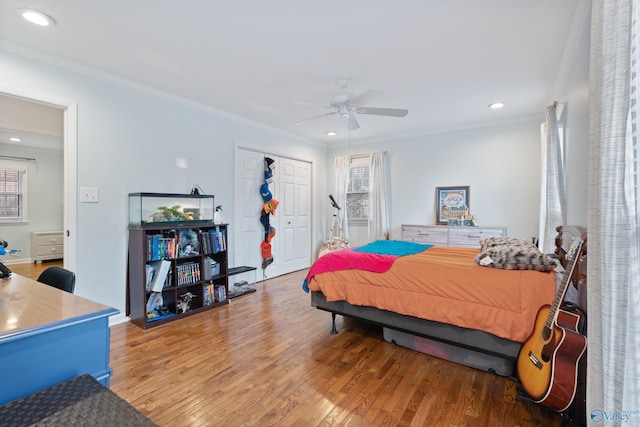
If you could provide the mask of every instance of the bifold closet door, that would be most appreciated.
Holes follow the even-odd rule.
[[[270,217],[270,224],[276,228],[276,235],[271,243],[274,261],[265,271],[267,278],[273,277],[309,267],[311,262],[311,163],[280,157],[267,153],[238,148],[236,152],[235,165],[235,209],[234,220],[230,227],[235,242],[232,266],[248,265],[258,267],[258,281],[263,278],[261,265],[260,244],[264,237],[264,229],[259,219],[261,207],[263,203],[259,190],[264,180],[264,156],[272,158],[275,162],[274,182],[269,185],[269,189],[279,204],[275,215]]]

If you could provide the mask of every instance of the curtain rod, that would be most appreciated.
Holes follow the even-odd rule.
[[[362,154],[351,154],[350,157],[353,158],[369,157],[372,154],[370,153],[364,153]],[[389,154],[387,150],[380,152],[385,155]]]
[[[5,159],[13,160],[32,161],[36,161],[36,158],[18,157],[2,155],[0,155],[0,158]]]

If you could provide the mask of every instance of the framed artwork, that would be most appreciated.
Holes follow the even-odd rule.
[[[450,187],[436,187],[436,206],[437,210],[436,215],[436,223],[440,225],[447,225],[449,219],[459,219],[462,214],[469,213],[470,187],[468,186],[454,186]]]

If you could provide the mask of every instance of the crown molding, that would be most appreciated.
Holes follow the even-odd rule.
[[[279,134],[285,137],[314,146],[326,147],[326,143],[322,141],[309,139],[290,133],[278,128],[238,115],[183,97],[133,81],[87,66],[26,46],[22,44],[4,39],[0,39],[0,49],[8,53],[58,68],[100,81],[150,96],[160,98],[199,110],[244,125]]]

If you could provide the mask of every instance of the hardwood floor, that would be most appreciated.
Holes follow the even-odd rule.
[[[329,426],[333,425],[390,426],[559,426],[562,420],[558,415],[519,401],[516,396],[516,384],[508,379],[442,360],[383,341],[381,328],[338,316],[339,335],[330,335],[331,315],[310,307],[310,297],[300,289],[306,270],[256,284],[257,291],[232,300],[230,305],[145,331],[128,322],[111,327],[111,365],[114,371],[111,381],[111,389],[161,426]]]
[[[40,273],[49,267],[54,265],[58,266],[63,267],[63,260],[53,260],[51,261],[45,261],[41,263],[36,263],[30,262],[26,263],[12,264],[6,266],[13,272],[22,276],[30,278],[35,280],[39,277]]]

